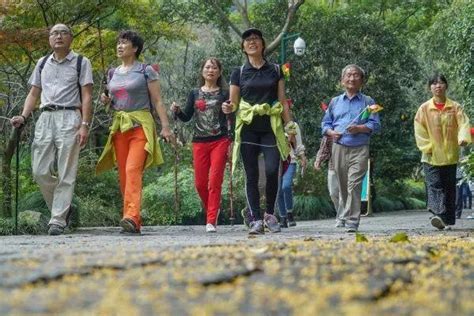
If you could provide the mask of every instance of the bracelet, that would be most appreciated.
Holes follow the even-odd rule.
[[[27,121],[27,117],[23,116],[25,115],[20,115],[23,119],[25,123]]]

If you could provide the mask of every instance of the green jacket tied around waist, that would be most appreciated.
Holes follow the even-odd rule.
[[[261,116],[266,115],[270,116],[271,127],[276,139],[277,146],[282,160],[286,160],[290,152],[290,148],[284,132],[283,123],[281,116],[283,110],[283,106],[279,101],[272,106],[271,107],[268,103],[252,105],[242,99],[241,99],[236,117],[235,136],[232,160],[232,169],[234,172],[238,159],[238,155],[241,143],[241,132],[244,125],[249,125],[252,121],[255,115]]]
[[[113,135],[117,132],[125,132],[135,127],[135,122],[141,125],[144,131],[147,141],[145,148],[148,154],[145,164],[145,168],[159,165],[163,163],[162,153],[159,145],[153,117],[149,110],[141,110],[129,112],[119,111],[114,113],[113,121],[110,127],[110,131],[107,142],[101,156],[98,161],[96,168],[96,174],[99,174],[105,171],[113,168],[116,164],[116,157],[112,141]]]

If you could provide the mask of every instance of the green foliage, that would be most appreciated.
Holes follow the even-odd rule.
[[[374,212],[390,211],[394,211],[397,210],[394,202],[391,200],[387,198],[382,196],[378,196],[374,201],[373,206]]]
[[[309,195],[294,195],[294,206],[295,216],[300,220],[307,220],[322,219],[332,217],[336,214],[329,200],[325,197],[321,197]]]
[[[115,205],[103,200],[99,197],[91,195],[83,198],[79,197],[78,200],[80,207],[79,211],[80,217],[80,222],[81,226],[85,227],[108,226],[118,226],[119,222],[122,217],[122,206],[113,206]]]
[[[160,225],[183,224],[205,224],[205,214],[202,209],[201,202],[194,186],[194,170],[189,166],[185,166],[181,165],[178,174],[179,213],[175,213],[175,196],[174,173],[171,168],[167,170],[170,172],[159,175],[155,180],[144,187],[143,194],[143,201],[142,214],[144,225]],[[244,179],[241,169],[238,168],[234,174],[233,178],[234,212],[236,217],[240,210],[245,205],[244,186]],[[222,191],[220,220],[219,224],[229,224],[230,211],[229,209],[230,201],[228,179],[228,170],[226,170]]]
[[[429,75],[435,71],[442,71],[448,76],[450,94],[464,105],[471,118],[474,114],[474,72],[472,44],[474,41],[474,2],[466,0],[453,1],[450,7],[440,12],[434,18],[433,25],[422,32],[415,38],[417,44],[421,41],[422,45],[418,46],[422,59],[426,62],[425,66],[427,75]]]
[[[154,182],[146,186],[143,191],[143,204],[142,211],[143,221],[145,225],[167,225],[177,223],[184,223],[191,219],[199,218],[199,214],[203,215],[201,209],[201,204],[199,198],[194,189],[194,171],[190,168],[181,166],[178,175],[179,201],[180,207],[179,212],[175,212],[175,198],[174,173],[170,172],[161,176]]]
[[[42,214],[39,221],[33,221],[30,217],[26,216],[19,216],[18,223],[18,234],[27,234],[32,235],[47,234],[48,225],[47,227],[49,217],[47,217]],[[0,217],[0,235],[13,235],[15,232],[15,225],[14,218],[10,218],[6,219]]]

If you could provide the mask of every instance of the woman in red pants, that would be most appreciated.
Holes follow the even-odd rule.
[[[174,102],[170,109],[182,121],[186,122],[194,117],[193,140],[193,162],[195,173],[195,185],[207,215],[206,232],[215,232],[220,208],[222,184],[229,146],[231,142],[228,132],[227,119],[221,108],[222,103],[229,98],[228,90],[223,87],[222,70],[221,62],[215,58],[207,58],[201,66],[200,86],[189,93],[186,104],[183,109]]]

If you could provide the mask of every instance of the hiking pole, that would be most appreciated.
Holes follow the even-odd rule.
[[[105,65],[103,53],[104,51],[101,33],[100,19],[98,19],[97,22],[99,42],[100,56],[101,65],[102,69],[103,76],[101,84],[102,84],[104,88],[103,89],[105,96],[109,97],[109,93],[107,85],[107,74],[105,70]]]
[[[178,141],[177,114],[173,112],[174,128],[173,130],[174,134],[174,152],[175,156],[174,165],[174,175],[175,193],[175,217],[177,223],[179,211],[180,204],[179,206],[178,183],[178,164],[179,160],[178,149]]]
[[[15,193],[15,235],[18,235],[18,208],[19,188],[19,163],[20,161],[19,156],[19,152],[21,129],[23,125],[20,126],[15,129],[16,135],[16,181],[15,179],[16,184]]]
[[[232,152],[231,150],[229,155],[228,155],[229,177],[229,189],[230,217],[229,219],[232,227],[234,225],[235,217],[234,213],[233,200],[233,182],[232,161]],[[232,142],[232,134],[233,135],[232,131],[232,127],[230,115],[227,115],[227,123],[228,135]],[[230,146],[232,146],[232,143],[231,144]]]

